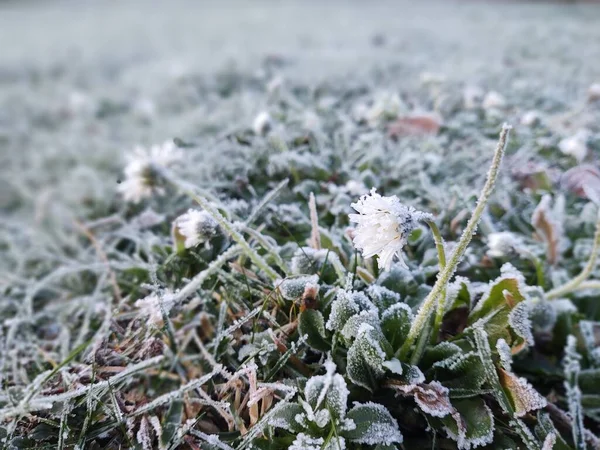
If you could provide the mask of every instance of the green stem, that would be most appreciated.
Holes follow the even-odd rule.
[[[195,201],[215,219],[219,224],[241,248],[257,267],[264,271],[267,276],[273,280],[280,277],[268,264],[248,243],[244,238],[226,218],[204,198],[198,195],[185,183],[175,178],[164,169],[160,169],[159,172],[161,176]]]
[[[444,270],[446,266],[446,259],[444,241],[437,224],[432,221],[426,221],[431,230],[435,243],[438,254],[440,272]],[[437,301],[437,309],[435,319],[431,333],[431,339],[434,343],[437,339],[438,331],[441,325],[445,311],[446,303],[446,287],[444,287]],[[418,350],[416,353],[420,353]]]
[[[546,293],[546,298],[549,300],[558,298],[563,296],[578,289],[579,286],[588,278],[595,267],[600,247],[600,211],[598,219],[596,223],[596,228],[592,251],[586,265],[579,275],[563,285],[551,290]]]
[[[500,167],[504,154],[507,142],[509,131],[511,127],[505,124],[502,129],[499,140],[485,184],[479,198],[475,209],[445,267],[438,275],[438,277],[431,291],[422,304],[412,324],[406,340],[399,352],[399,359],[405,360],[407,355],[419,334],[423,331],[432,312],[436,305],[436,301],[446,288],[447,284],[455,272],[470,242],[484,211],[497,179]]]

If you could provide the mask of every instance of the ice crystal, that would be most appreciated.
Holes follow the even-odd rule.
[[[374,187],[369,194],[362,196],[359,201],[350,205],[360,214],[349,214],[350,221],[358,224],[354,234],[353,242],[356,248],[362,251],[363,257],[368,258],[377,255],[380,259],[378,264],[386,270],[390,269],[394,256],[398,256],[401,263],[405,267],[401,252],[411,232],[416,228],[419,221],[433,219],[430,214],[424,213],[402,204],[396,196],[388,197],[383,197],[377,193]]]
[[[530,306],[527,301],[523,301],[515,306],[510,312],[508,318],[508,322],[515,333],[524,339],[528,345],[534,345],[534,338],[531,330],[532,324],[530,318]]]
[[[511,348],[503,338],[499,338],[496,343],[496,348],[499,355],[500,360],[502,367],[508,371],[512,370],[511,369],[512,363],[512,355]]]
[[[294,440],[288,450],[321,450],[324,443],[324,438],[320,437],[315,438],[305,433],[299,433]]]
[[[403,437],[396,421],[389,412],[383,405],[372,402],[368,402],[363,404],[358,403],[348,412],[348,416],[356,422],[356,428],[350,432],[349,436],[351,441],[357,443],[371,445],[390,445],[396,443],[402,443]]]

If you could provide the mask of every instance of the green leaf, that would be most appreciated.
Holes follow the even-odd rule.
[[[458,448],[470,448],[489,444],[493,441],[494,435],[494,421],[492,412],[481,398],[471,398],[467,399],[453,400],[452,404],[456,409],[461,419],[457,421],[456,415],[449,415],[441,419],[445,426],[449,436],[458,443]]]
[[[383,363],[386,356],[379,343],[377,334],[371,325],[363,324],[359,331],[356,339],[348,351],[347,358],[347,375],[352,382],[369,390],[373,391],[377,383],[377,379],[381,377],[384,373]]]
[[[390,344],[394,353],[402,346],[410,329],[413,315],[411,309],[405,303],[398,303],[389,308],[383,313],[381,323],[382,332]]]
[[[519,303],[525,300],[525,296],[521,293],[520,288],[522,280],[517,273],[507,274],[508,269],[504,269],[504,274],[495,281],[491,286],[488,292],[471,312],[468,318],[468,325],[472,325],[477,321],[481,319],[484,323],[484,327],[493,345],[500,338],[504,338],[511,348],[522,348],[526,343],[525,338],[521,335],[515,333],[511,328],[509,324],[509,315]]]
[[[307,345],[314,349],[323,352],[328,352],[331,348],[330,340],[326,339],[326,334],[323,315],[317,310],[308,309],[300,313],[298,325],[299,332],[301,336],[307,335]]]
[[[394,443],[400,443],[404,440],[399,430],[397,422],[383,405],[378,404],[371,402],[363,404],[357,404],[347,413],[347,418],[353,420],[356,426],[353,430],[341,432],[344,437],[356,443],[371,445],[375,445],[379,444],[386,445],[390,445]]]
[[[173,400],[171,403],[167,412],[163,419],[162,428],[163,428],[163,432],[160,439],[162,446],[167,447],[175,435],[177,431],[180,426],[183,412],[183,402],[180,400]]]
[[[281,428],[293,433],[298,433],[304,430],[302,426],[296,422],[295,417],[299,414],[304,413],[304,409],[297,403],[289,403],[278,408],[274,415],[269,419],[268,424],[276,428]]]

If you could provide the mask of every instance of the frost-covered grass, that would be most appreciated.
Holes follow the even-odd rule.
[[[598,208],[600,201],[600,77],[599,12],[596,8],[556,5],[357,4],[325,3],[221,3],[212,7],[183,2],[147,11],[139,21],[139,3],[124,3],[110,10],[91,5],[8,2],[0,5],[0,42],[16,42],[0,53],[0,441],[4,448],[314,449],[475,448],[579,449],[600,447],[600,290]],[[504,122],[513,125],[506,143],[497,144]],[[384,197],[362,197],[374,188]],[[44,29],[44,36],[21,30]]]

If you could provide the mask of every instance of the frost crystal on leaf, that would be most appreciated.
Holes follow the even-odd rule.
[[[133,152],[128,157],[128,162],[124,170],[125,180],[119,184],[118,189],[125,201],[138,203],[145,198],[149,197],[155,192],[162,194],[164,190],[158,186],[157,187],[155,169],[160,168],[167,168],[182,160],[183,155],[180,149],[170,140],[161,145],[153,146],[148,150],[141,147],[136,147]]]
[[[509,314],[508,319],[509,324],[516,334],[523,338],[530,346],[534,345],[534,338],[531,329],[532,324],[529,317],[530,313],[530,307],[528,302],[524,301],[516,305]]]
[[[307,286],[318,286],[318,275],[312,275],[310,276],[300,276],[287,278],[283,280],[277,281],[274,284],[279,287],[279,291],[284,299],[289,300],[295,300],[301,297],[304,293]]]
[[[370,300],[361,292],[357,292],[344,290],[340,290],[337,295],[336,299],[333,301],[330,315],[326,324],[326,328],[333,331],[341,331],[348,320],[353,316],[363,311],[371,311],[376,315],[377,310]]]
[[[407,242],[408,236],[417,226],[418,221],[434,219],[430,214],[424,213],[402,204],[396,196],[383,197],[377,193],[374,187],[369,194],[362,196],[359,201],[350,205],[360,214],[349,214],[350,221],[358,224],[354,234],[354,246],[362,252],[364,258],[369,258],[376,255],[380,258],[379,265],[387,271],[391,266],[393,259],[397,255],[401,264],[406,266],[402,258],[402,249]]]
[[[507,343],[503,338],[499,338],[496,343],[496,349],[497,349],[502,367],[508,371],[512,370],[511,369],[512,363],[512,353],[510,347]]]
[[[389,412],[383,405],[371,402],[362,404],[358,403],[348,412],[348,417],[352,419],[356,424],[356,428],[346,433],[346,435],[352,442],[370,445],[390,445],[394,443],[402,443],[403,437],[396,421]]]
[[[299,433],[296,437],[292,444],[287,450],[321,450],[322,446],[324,443],[324,439],[320,437],[315,438],[305,433]]]
[[[207,249],[210,245],[209,239],[216,234],[217,230],[218,224],[208,212],[191,209],[188,212],[178,217],[173,224],[177,231],[185,240],[184,242],[185,248],[192,248],[204,243]]]
[[[152,325],[158,325],[162,323],[163,319],[163,311],[167,316],[174,304],[172,299],[173,295],[168,293],[162,296],[162,299],[157,293],[153,293],[144,298],[138,300],[133,304],[140,309],[141,314],[147,317],[148,323]]]

